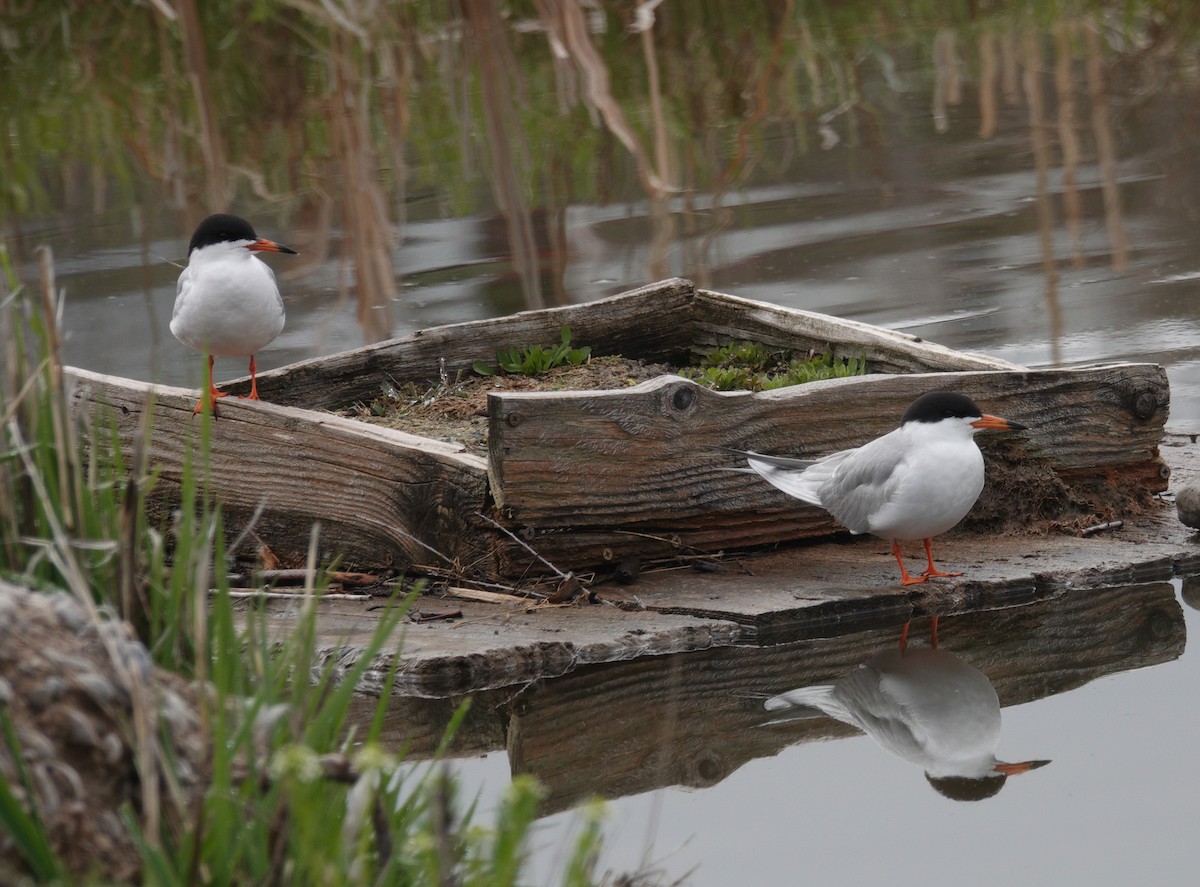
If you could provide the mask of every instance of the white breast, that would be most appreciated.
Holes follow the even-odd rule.
[[[200,351],[208,351],[215,356],[244,356],[256,353],[276,338],[283,329],[285,317],[284,307],[272,270],[243,246],[222,243],[220,250],[209,247],[194,252],[188,266],[180,275],[170,328],[173,335],[187,346]]]

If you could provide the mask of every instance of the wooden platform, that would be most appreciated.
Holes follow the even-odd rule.
[[[561,606],[523,602],[490,604],[432,595],[422,596],[414,609],[428,616],[461,611],[461,618],[404,624],[392,648],[371,669],[361,689],[376,692],[393,656],[402,658],[397,695],[448,696],[471,690],[511,687],[566,674],[590,665],[713,648],[767,647],[798,639],[832,637],[869,629],[895,630],[913,615],[964,613],[1050,599],[1067,592],[1162,580],[1200,570],[1200,544],[1194,531],[1178,522],[1173,505],[1166,497],[1141,514],[1124,516],[1124,526],[1083,538],[1062,533],[987,535],[956,531],[938,538],[941,565],[966,571],[964,579],[935,581],[905,589],[896,585],[896,569],[886,542],[865,537],[783,548],[771,553],[725,561],[719,573],[685,568],[646,573],[630,586],[605,585],[597,591],[598,603]],[[321,602],[319,622],[321,656],[348,665],[378,624],[378,598]],[[1169,435],[1162,449],[1175,485],[1200,481],[1200,447],[1188,435]],[[279,638],[287,635],[299,602],[272,600],[267,605],[270,626]]]
[[[668,280],[602,301],[426,330],[406,338],[280,369],[259,378],[262,403],[225,398],[210,433],[213,470],[207,486],[221,503],[231,539],[248,527],[287,565],[303,565],[314,523],[320,522],[321,558],[351,568],[455,576],[464,580],[522,579],[550,571],[529,547],[562,571],[612,573],[624,560],[669,561],[683,554],[752,548],[827,536],[838,527],[821,509],[803,506],[755,476],[724,470],[739,464],[720,448],[729,447],[810,458],[862,443],[895,427],[908,404],[924,391],[952,388],[973,396],[984,409],[1030,426],[1027,432],[979,435],[991,480],[966,527],[993,531],[1084,520],[1142,505],[1167,485],[1158,446],[1169,409],[1170,391],[1163,368],[1149,363],[1032,371],[996,359],[956,352],[898,332],[698,289],[686,280]],[[495,393],[489,397],[487,458],[471,455],[463,447],[318,411],[376,397],[382,384],[424,383],[462,371],[501,348],[553,341],[564,323],[593,353],[675,363],[736,340],[867,361],[872,374],[760,392],[717,393],[679,376],[664,375],[633,387],[597,392]],[[197,459],[204,424],[192,414],[196,393],[69,369],[75,410],[117,428],[125,453],[147,452],[166,511],[175,507],[182,466]]]

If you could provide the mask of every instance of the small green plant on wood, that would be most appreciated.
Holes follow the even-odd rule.
[[[860,357],[838,358],[830,354],[808,354],[799,358],[788,349],[771,349],[761,343],[749,342],[734,342],[708,353],[694,366],[681,369],[681,374],[715,390],[741,390],[762,391],[819,380],[867,374],[868,370],[866,360]]]
[[[577,366],[586,363],[590,358],[590,346],[572,347],[570,329],[568,325],[562,325],[559,344],[548,346],[533,345],[519,349],[513,346],[497,351],[496,362],[503,372],[514,375],[535,376],[557,367],[566,365]],[[473,365],[474,371],[483,376],[492,376],[496,371],[484,361],[476,361]]]

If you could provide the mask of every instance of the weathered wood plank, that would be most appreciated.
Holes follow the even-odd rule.
[[[331,415],[230,398],[222,399],[211,433],[212,474],[209,481],[214,497],[224,505],[227,530],[234,535],[261,505],[255,531],[280,557],[302,560],[312,524],[320,522],[322,557],[341,555],[343,567],[402,568],[413,562],[429,562],[432,556],[415,539],[435,547],[449,557],[478,558],[481,533],[472,516],[483,506],[487,495],[485,464],[459,447]],[[167,488],[164,495],[178,499],[178,486],[185,463],[196,461],[201,432],[201,417],[192,415],[196,393],[182,389],[155,386],[70,368],[74,410],[92,414],[101,428],[114,421],[127,454],[141,433],[144,412],[153,410],[148,456]]]
[[[689,617],[648,611],[623,613],[606,606],[563,607],[517,601],[508,606],[426,595],[414,605],[415,610],[454,610],[463,613],[461,620],[402,623],[361,680],[360,690],[378,695],[396,658],[401,660],[393,690],[397,695],[440,696],[512,685],[562,675],[584,665],[728,645],[739,640],[743,629],[732,621]],[[343,600],[321,601],[318,620],[317,659],[350,669],[378,630],[379,612],[367,606],[379,603],[376,598],[361,603]],[[265,626],[272,641],[280,641],[292,631],[305,601],[272,601],[266,604],[271,615]]]
[[[257,376],[260,395],[270,402],[298,407],[336,409],[378,397],[384,380],[399,383],[437,381],[442,360],[451,380],[460,371],[468,371],[477,359],[494,365],[497,349],[557,342],[564,323],[571,327],[573,342],[591,347],[594,355],[625,354],[652,360],[677,359],[686,354],[691,340],[692,305],[695,297],[692,281],[677,278],[661,281],[629,292],[584,304],[522,312],[500,318],[446,325],[419,331],[412,335],[329,356],[295,363]],[[248,376],[222,387],[239,394],[249,391]]]
[[[259,390],[265,400],[298,407],[335,409],[378,397],[382,382],[424,382],[438,380],[442,361],[450,379],[480,359],[492,364],[498,348],[556,342],[563,324],[571,325],[573,342],[590,346],[595,355],[616,354],[655,361],[684,361],[689,355],[742,338],[793,349],[815,348],[823,353],[832,346],[838,355],[866,357],[875,371],[916,372],[1015,368],[1005,361],[961,353],[904,334],[822,314],[799,311],[709,291],[697,291],[691,281],[675,278],[588,303],[519,313],[505,317],[442,326],[340,354],[300,362],[259,375]],[[224,386],[238,395],[248,390],[248,377]]]
[[[862,357],[868,361],[871,371],[877,373],[910,373],[977,370],[1021,370],[1020,366],[992,357],[956,351],[909,334],[819,313],[793,309],[702,289],[696,295],[694,338],[696,345],[705,351],[732,340],[747,340],[796,351],[812,350],[845,358]]]
[[[767,718],[755,693],[776,693],[830,681],[898,642],[900,624],[824,640],[809,640],[763,648],[732,647],[696,654],[586,669],[556,681],[532,685],[513,707],[507,734],[512,773],[532,773],[548,789],[547,812],[564,809],[589,796],[619,797],[673,785],[704,787],[718,783],[749,760],[773,755],[794,744],[856,734],[853,729],[824,717],[763,727]],[[959,654],[989,677],[1005,707],[1071,690],[1104,675],[1169,661],[1183,653],[1185,638],[1183,613],[1170,583],[1079,592],[1022,607],[941,619],[940,647]],[[928,620],[917,620],[911,629],[915,644],[927,644]],[[1017,756],[1038,757],[1037,748],[1014,751]],[[603,762],[603,766],[579,767],[579,761]]]
[[[988,410],[1031,426],[1027,433],[978,436],[989,458],[990,486],[1004,490],[1005,474],[1017,465],[1034,475],[1021,477],[1022,495],[1007,488],[1004,504],[980,504],[1014,519],[1054,519],[1072,503],[1061,487],[1102,476],[1111,499],[1166,489],[1165,471],[1157,452],[1168,410],[1169,388],[1161,366],[1126,364],[1095,369],[948,373],[857,377],[760,393],[716,393],[678,377],[663,377],[623,391],[571,393],[500,393],[490,396],[490,474],[495,502],[512,525],[554,530],[575,527],[586,533],[633,531],[697,546],[759,544],[827,533],[835,526],[824,512],[801,504],[751,475],[722,470],[740,465],[719,446],[811,457],[860,444],[894,427],[906,407],[919,393],[939,388],[962,390]],[[1050,492],[1034,496],[1038,482]]]

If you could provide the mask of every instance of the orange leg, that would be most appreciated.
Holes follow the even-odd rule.
[[[251,392],[245,396],[245,399],[259,400],[259,396],[257,391],[256,378],[256,364],[254,355],[250,355],[249,369],[252,381]]]
[[[938,649],[938,615],[932,616],[930,640],[932,649]],[[905,623],[902,629],[899,641],[899,650],[901,654],[905,653],[907,646],[909,629],[911,620]]]
[[[964,575],[960,572],[944,572],[937,569],[934,564],[932,553],[931,538],[924,538],[924,545],[927,556],[928,564],[928,569],[921,574],[924,578],[933,577],[956,577]]]
[[[901,585],[906,586],[925,582],[928,577],[928,573],[917,576],[912,576],[906,571],[898,542],[893,539],[892,546],[892,552],[897,561],[901,575]]]
[[[217,414],[217,399],[228,395],[217,389],[213,383],[214,357],[210,354],[208,358],[207,377],[206,375],[207,390],[198,401],[193,411],[194,416],[207,407],[215,418]]]

